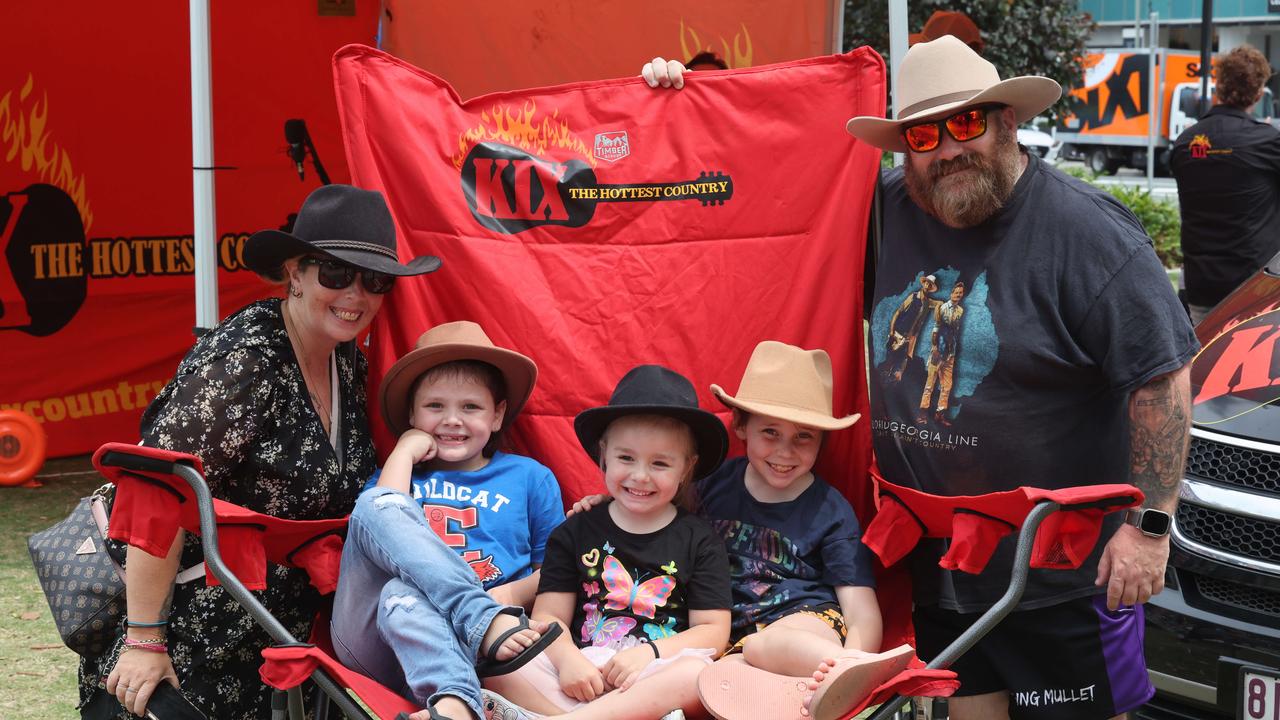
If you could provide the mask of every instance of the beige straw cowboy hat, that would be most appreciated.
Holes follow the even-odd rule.
[[[1013,107],[1019,123],[1029,120],[1055,103],[1061,97],[1061,86],[1053,79],[1037,76],[1021,76],[1001,81],[995,67],[954,36],[946,35],[935,40],[914,45],[907,52],[902,62],[894,90],[898,107],[897,120],[868,116],[858,116],[849,120],[845,128],[855,137],[881,149],[897,152],[908,151],[901,133],[903,127],[923,120],[936,119],[963,108],[983,104],[999,104]]]
[[[519,353],[496,346],[477,323],[466,321],[458,321],[435,326],[421,335],[414,349],[399,359],[388,371],[381,382],[379,395],[383,418],[391,432],[398,436],[408,429],[412,399],[409,394],[417,378],[431,368],[456,360],[471,360],[485,362],[497,368],[504,379],[507,395],[503,427],[509,427],[531,394],[537,377],[537,368],[533,360]]]
[[[852,426],[860,417],[859,413],[836,419],[833,415],[833,392],[832,369],[829,355],[823,350],[806,350],[777,341],[763,341],[757,345],[747,365],[736,397],[730,395],[718,385],[712,383],[711,391],[726,406],[759,415],[790,421],[800,425],[827,430],[837,430]]]

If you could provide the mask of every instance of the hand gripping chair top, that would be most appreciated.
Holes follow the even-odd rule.
[[[377,682],[340,664],[331,654],[325,629],[318,625],[312,637],[324,647],[299,642],[248,590],[265,588],[267,561],[283,566],[304,568],[322,595],[334,592],[347,518],[311,521],[286,520],[260,514],[211,497],[198,458],[191,455],[121,443],[103,445],[92,458],[96,468],[117,486],[108,536],[164,558],[180,527],[201,537],[210,584],[221,584],[271,636],[276,645],[262,651],[265,661],[260,673],[264,683],[281,691],[296,688],[309,677],[348,717],[372,720],[404,717],[420,709],[415,704]],[[372,715],[351,700],[344,688],[350,688],[371,711]],[[290,704],[290,717],[301,717],[300,702]],[[327,713],[317,710],[317,720]]]
[[[880,686],[846,717],[853,717],[870,705],[882,704],[870,720],[886,720],[894,715],[905,697],[913,695],[950,696],[959,684],[948,667],[1014,609],[1023,594],[1030,568],[1077,569],[1091,553],[1099,537],[1104,515],[1140,505],[1145,497],[1137,487],[1121,484],[1085,486],[1054,491],[1029,487],[977,496],[937,496],[889,483],[873,471],[877,513],[864,532],[863,541],[888,567],[904,557],[923,537],[952,538],[949,550],[938,562],[942,568],[979,574],[986,566],[1000,539],[1017,529],[1019,533],[1010,584],[1003,597],[925,667],[909,668]]]

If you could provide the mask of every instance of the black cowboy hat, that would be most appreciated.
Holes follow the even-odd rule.
[[[687,424],[693,432],[698,460],[694,472],[695,479],[707,476],[720,465],[727,452],[728,436],[724,425],[715,415],[699,408],[695,388],[688,379],[672,370],[658,365],[640,365],[629,371],[618,383],[607,405],[584,410],[575,417],[574,425],[577,436],[584,449],[594,461],[599,462],[600,440],[607,426],[618,418],[633,415],[656,415],[674,418]]]
[[[403,265],[398,260],[395,226],[382,193],[340,184],[319,187],[307,197],[299,211],[291,233],[275,230],[265,230],[252,234],[244,248],[245,266],[262,275],[275,275],[286,259],[306,254],[327,256],[356,267],[399,276],[408,276],[428,273],[440,268],[441,259],[428,255],[417,257]]]

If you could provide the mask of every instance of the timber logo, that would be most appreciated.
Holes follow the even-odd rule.
[[[599,183],[595,171],[596,155],[555,115],[535,121],[535,109],[531,102],[518,112],[501,106],[481,114],[481,125],[460,135],[460,154],[453,159],[460,172],[462,194],[478,224],[496,232],[512,234],[540,226],[582,227],[590,221],[601,202],[698,201],[705,207],[723,205],[733,194],[732,178],[724,173],[703,171],[696,178],[671,182]],[[576,156],[563,161],[549,157],[552,151],[566,151]],[[617,152],[620,144],[611,140],[611,152]]]
[[[616,162],[630,155],[629,139],[626,131],[600,133],[596,135],[593,150],[594,157],[611,163]]]
[[[1203,134],[1196,134],[1188,146],[1192,158],[1206,158],[1209,150],[1212,146],[1208,137]]]
[[[74,200],[63,190],[48,184],[34,184],[19,192],[0,195],[0,250],[4,261],[0,263],[0,330],[19,330],[35,336],[47,336],[64,327],[84,303],[87,292],[87,278],[79,262],[81,250],[85,244],[85,232],[80,213]]]

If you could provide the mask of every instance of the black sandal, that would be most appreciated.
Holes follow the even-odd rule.
[[[435,711],[435,706],[432,705],[425,708],[432,720],[449,720],[448,718]],[[408,712],[400,712],[402,713],[396,716],[396,720],[408,720]]]
[[[519,624],[503,633],[490,644],[482,659],[477,663],[476,670],[478,676],[482,678],[504,675],[518,670],[547,648],[562,632],[562,627],[557,623],[552,623],[546,632],[543,632],[537,641],[510,659],[501,662],[496,659],[497,652],[508,639],[519,632],[530,629],[529,619],[522,608],[512,607],[505,607],[498,613],[519,617]]]
[[[431,718],[431,720],[449,720],[448,718],[435,711],[435,705],[426,707],[426,710]],[[395,720],[408,720],[408,712],[401,712],[401,714],[397,715]]]

